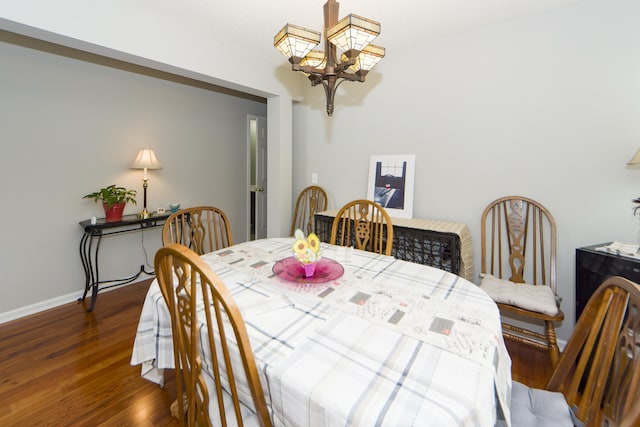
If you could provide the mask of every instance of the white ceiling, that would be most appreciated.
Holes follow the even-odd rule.
[[[428,40],[476,29],[503,21],[533,14],[542,13],[581,0],[341,0],[339,17],[353,13],[380,22],[382,29],[381,35],[373,42],[389,50],[415,43],[423,43]],[[286,22],[322,32],[324,0],[225,0],[147,0],[142,2],[147,12],[152,11],[165,15],[162,19],[172,19],[174,23],[180,22],[191,31],[219,39],[223,35],[229,44],[252,47],[254,51],[268,42],[272,45],[275,34]]]

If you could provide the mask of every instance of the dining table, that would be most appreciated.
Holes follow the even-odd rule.
[[[293,256],[293,238],[266,238],[238,244],[201,256],[230,291],[243,316],[274,426],[457,426],[494,426],[498,420],[510,425],[509,402],[511,390],[511,361],[503,340],[499,310],[489,296],[475,284],[457,275],[432,267],[360,250],[322,243],[319,261],[313,276],[305,277],[304,270]],[[170,315],[155,279],[151,284],[143,305],[133,346],[131,365],[140,365],[143,378],[163,385],[164,370],[174,368]]]

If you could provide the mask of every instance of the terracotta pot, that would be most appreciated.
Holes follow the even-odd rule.
[[[109,208],[107,203],[103,203],[104,211],[105,211],[106,221],[109,222],[119,221],[123,218],[123,213],[126,203],[118,203],[113,205]]]

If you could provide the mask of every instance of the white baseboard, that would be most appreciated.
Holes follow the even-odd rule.
[[[557,339],[557,343],[559,348],[561,352],[563,352],[565,347],[568,341],[564,340]]]
[[[72,293],[26,306],[0,314],[0,324],[14,320],[53,308],[76,301],[81,298],[84,291],[78,291]],[[133,283],[124,284],[120,286],[101,290],[100,293],[102,293],[117,289],[119,287],[126,286],[138,283],[139,282],[131,282]],[[89,292],[85,300],[90,302],[91,298],[91,293]]]
[[[79,292],[76,292],[33,304],[3,313],[0,313],[0,324],[23,317],[47,310],[55,307],[75,301],[82,296],[83,291]]]

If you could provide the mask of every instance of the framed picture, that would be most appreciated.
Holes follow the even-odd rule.
[[[415,176],[415,155],[373,155],[370,160],[367,199],[372,200],[384,207],[391,217],[409,218],[413,218],[414,174]]]

